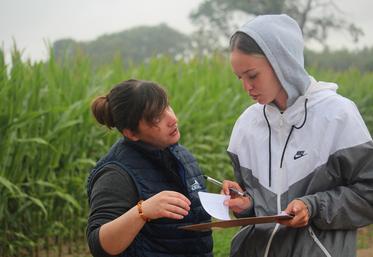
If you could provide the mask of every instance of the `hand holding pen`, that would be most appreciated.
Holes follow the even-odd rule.
[[[228,195],[235,195],[235,194],[239,196],[247,196],[249,195],[245,192],[241,192],[243,191],[237,183],[239,189],[237,189],[234,187],[228,187],[226,190],[228,191],[223,193],[225,194]],[[208,181],[216,185],[223,187],[223,182],[221,182],[211,177],[204,175],[204,178]],[[223,190],[224,192],[224,187]],[[234,181],[233,183],[235,183]]]
[[[204,176],[206,180],[222,187],[222,189],[221,193],[226,195],[230,195],[231,199],[225,201],[224,204],[228,206],[233,212],[238,213],[239,213],[251,207],[252,203],[252,199],[249,194],[248,195],[246,191],[243,191],[239,184],[233,181],[227,180],[225,180],[222,182],[207,176]]]

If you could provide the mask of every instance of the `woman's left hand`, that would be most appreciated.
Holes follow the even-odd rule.
[[[231,188],[235,189],[240,192],[243,192],[242,188],[241,188],[237,182],[232,181],[228,180],[224,180],[223,182],[223,186],[221,192],[221,194],[229,195],[232,197],[228,200],[224,200],[224,205],[228,206],[233,212],[238,214],[246,210],[250,207],[252,206],[252,201],[251,197],[245,196],[240,196],[231,192],[230,189]]]
[[[287,220],[278,220],[278,224],[279,223],[283,225],[295,228],[303,227],[307,225],[309,221],[309,213],[308,209],[306,205],[303,201],[299,200],[292,200],[284,211],[285,212],[294,215],[293,219]]]

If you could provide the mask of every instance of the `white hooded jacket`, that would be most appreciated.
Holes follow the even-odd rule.
[[[373,145],[371,137],[354,103],[336,93],[337,85],[332,83],[318,82],[308,75],[303,66],[303,45],[299,28],[295,21],[285,15],[263,15],[246,24],[240,30],[254,39],[266,55],[288,96],[288,107],[282,114],[274,104],[265,105],[254,104],[242,113],[234,126],[227,152],[233,161],[236,179],[253,198],[253,208],[242,215],[250,216],[273,215],[283,211],[292,200],[299,199],[306,203],[310,216],[310,222],[308,226],[298,229],[286,227],[278,224],[266,224],[244,227],[232,241],[231,256],[356,256],[356,228],[373,223]]]

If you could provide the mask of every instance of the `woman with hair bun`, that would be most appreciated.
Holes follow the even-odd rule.
[[[114,87],[108,95],[96,98],[91,106],[92,112],[97,122],[110,128],[116,128],[123,137],[114,144],[105,156],[100,159],[92,170],[88,179],[87,188],[90,211],[87,229],[87,237],[90,250],[93,256],[127,256],[131,257],[178,256],[212,256],[212,239],[211,232],[193,232],[180,230],[178,227],[189,224],[210,221],[210,216],[204,211],[198,198],[198,191],[205,191],[204,179],[196,161],[190,152],[178,143],[180,136],[177,117],[169,104],[165,90],[154,82],[137,80],[127,80]]]

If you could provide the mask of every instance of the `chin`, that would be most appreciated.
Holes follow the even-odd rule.
[[[179,142],[180,138],[180,134],[178,132],[178,134],[174,136],[175,137],[171,140],[171,144],[175,144]]]
[[[264,105],[271,103],[269,101],[261,100],[259,100],[261,99],[257,100],[258,103]]]
[[[173,140],[173,144],[174,144],[178,143],[180,139],[180,134],[178,137]]]

